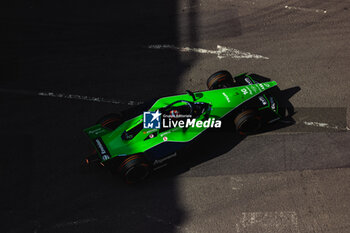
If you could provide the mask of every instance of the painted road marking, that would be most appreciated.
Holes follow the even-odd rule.
[[[285,8],[291,10],[295,10],[306,11],[311,12],[322,13],[326,14],[327,12],[326,10],[314,9],[306,8],[298,7],[290,6],[286,5]]]
[[[344,128],[336,126],[332,126],[327,123],[313,122],[304,121],[303,123],[308,126],[312,126],[325,128],[329,129],[344,130],[349,130],[349,128],[348,127]]]
[[[249,232],[271,232],[275,233],[286,232],[299,232],[298,219],[297,215],[295,211],[278,211],[274,212],[243,212],[239,221],[236,225],[236,233]]]
[[[58,93],[50,92],[39,92],[23,90],[18,90],[4,89],[0,88],[0,92],[7,93],[23,95],[39,96],[48,97],[79,100],[86,101],[96,102],[105,103],[118,104],[131,105],[129,106],[139,105],[143,103],[142,101],[136,101],[132,100],[126,101],[117,100],[113,99],[109,99],[101,97],[94,97],[81,95],[73,94]]]
[[[231,185],[231,189],[235,191],[239,190],[243,188],[243,179],[239,177],[230,177]]]
[[[70,226],[74,226],[82,224],[84,224],[97,221],[97,219],[93,218],[91,219],[85,219],[72,221],[58,224],[53,227],[58,228],[60,228]]]
[[[139,105],[143,103],[144,102],[135,101],[131,100],[127,101],[122,101],[110,99],[108,99],[100,97],[95,97],[85,96],[73,94],[56,93],[50,92],[40,92],[39,91],[38,96],[53,97],[58,98],[71,99],[88,101],[105,103],[120,104],[131,105],[129,106]]]
[[[200,48],[181,47],[177,47],[173,45],[169,45],[165,44],[166,45],[148,45],[147,48],[152,49],[166,49],[177,50],[181,52],[191,52],[205,54],[215,54],[220,59],[226,58],[241,59],[268,59],[270,58],[261,55],[249,53],[250,52],[244,52],[236,49],[223,46],[219,45],[217,45],[217,50],[211,50]]]

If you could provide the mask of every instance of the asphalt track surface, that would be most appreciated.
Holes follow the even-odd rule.
[[[98,2],[76,1],[40,2],[36,1],[14,2],[0,8],[0,18],[2,26],[0,62],[1,66],[0,92],[1,190],[0,198],[1,232],[211,232],[350,232],[350,145],[349,122],[350,1],[274,1],[270,0],[256,1],[215,0],[159,1]],[[210,74],[223,68],[233,73],[252,72],[277,81],[281,90],[290,90],[290,101],[295,108],[294,125],[239,139],[230,131],[212,131],[198,140],[167,168],[158,170],[144,184],[126,185],[118,177],[101,170],[83,174],[79,168],[80,162],[88,152],[88,142],[81,130],[94,123],[101,115],[125,109],[136,102],[156,97],[180,93],[187,89],[194,90],[205,89],[205,81]],[[264,56],[270,59],[218,59],[216,55],[146,48],[152,44],[215,50],[219,45]],[[117,104],[37,95],[41,92],[61,93],[116,100]]]

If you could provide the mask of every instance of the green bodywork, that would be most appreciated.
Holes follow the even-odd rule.
[[[131,129],[140,124],[143,124],[143,114],[141,111],[140,115],[124,122],[116,129],[112,131],[103,127],[99,124],[95,125],[84,130],[84,131],[92,141],[97,138],[101,138],[106,147],[109,152],[111,159],[117,156],[125,156],[146,151],[165,142],[189,142],[195,138],[208,128],[203,127],[190,130],[182,128],[176,127],[160,133],[159,129],[145,129],[142,127],[141,131],[135,135],[131,140],[123,140],[121,136],[123,132]],[[227,114],[248,100],[277,85],[276,81],[270,81],[272,82],[259,83],[243,86],[205,91],[198,92],[194,93],[195,97],[195,101],[190,94],[184,94],[166,97],[158,99],[148,111],[155,111],[179,100],[183,100],[191,102],[199,102],[210,104],[211,108],[209,114],[205,116],[203,115],[199,116],[196,120],[204,120],[204,117],[208,117],[213,120],[220,119]],[[144,139],[151,134],[155,134],[157,131],[157,136],[146,140]],[[102,161],[107,160],[101,158]]]

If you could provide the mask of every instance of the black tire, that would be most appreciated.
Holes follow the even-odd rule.
[[[241,134],[246,135],[254,133],[258,131],[261,127],[261,119],[258,115],[255,110],[249,109],[250,110],[246,110],[237,115],[234,121],[236,128],[237,131]]]
[[[151,171],[150,166],[148,162],[145,157],[141,154],[136,154],[126,158],[120,165],[118,169],[121,175],[125,182],[130,184],[133,183],[137,183],[142,181],[146,179],[150,173]]]
[[[117,128],[118,126],[122,124],[123,120],[121,114],[112,113],[107,115],[106,115],[101,118],[97,121],[97,124],[101,124],[102,126],[107,128],[111,130],[113,130]]]
[[[223,70],[215,73],[210,76],[207,81],[207,86],[209,90],[211,90],[223,88],[233,87],[235,82],[231,75],[228,71],[224,70]]]

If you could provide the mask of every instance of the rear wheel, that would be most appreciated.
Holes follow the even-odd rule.
[[[207,86],[209,90],[211,90],[223,88],[233,87],[235,82],[231,74],[227,71],[223,70],[215,73],[210,76],[207,81]]]
[[[106,115],[101,118],[97,121],[97,124],[101,124],[102,126],[112,130],[116,129],[116,128],[123,123],[121,114],[112,113],[107,115]]]
[[[244,135],[249,134],[255,133],[256,132],[260,129],[261,125],[261,119],[258,115],[255,110],[249,109],[250,110],[246,110],[241,113],[237,115],[234,121],[236,128],[236,129],[239,133]]]
[[[122,177],[125,181],[127,183],[135,183],[140,182],[146,179],[150,173],[151,169],[149,164],[147,160],[144,156],[143,154],[135,154],[125,159],[121,164],[118,169]]]

